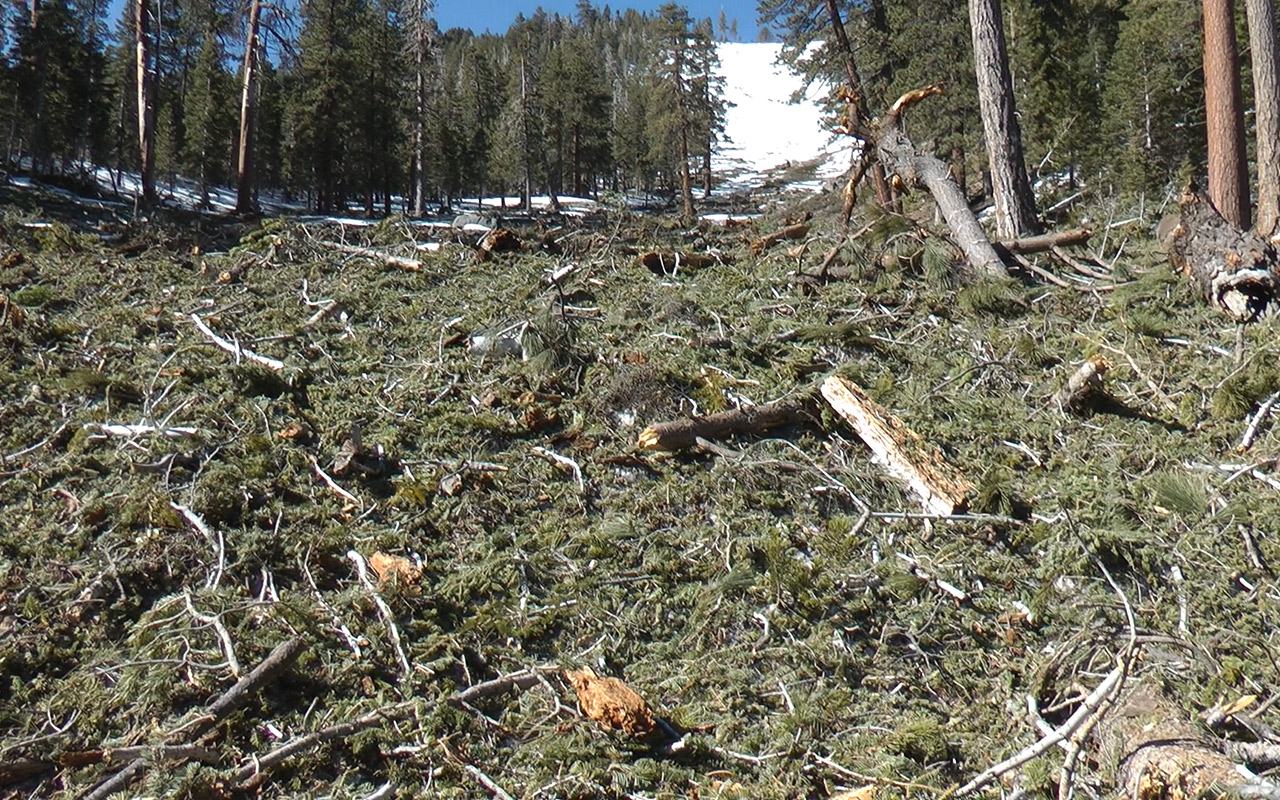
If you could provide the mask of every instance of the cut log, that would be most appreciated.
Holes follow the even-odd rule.
[[[811,400],[806,394],[777,401],[773,403],[698,417],[656,423],[649,426],[639,434],[638,445],[647,449],[674,451],[692,447],[698,438],[713,440],[723,438],[733,434],[758,433],[767,429],[798,420]]]
[[[686,252],[666,252],[652,251],[638,255],[638,263],[653,272],[668,275],[675,275],[680,268],[698,268],[715,265],[724,261],[721,257],[708,253]]]
[[[1280,290],[1280,256],[1271,241],[1237,229],[1222,217],[1207,196],[1202,193],[1193,182],[1188,182],[1180,200],[1181,220],[1173,232],[1170,256],[1172,263],[1194,282],[1208,302],[1218,307],[1238,322],[1251,322],[1262,313]]]
[[[830,376],[821,385],[821,394],[837,413],[846,420],[874,453],[876,461],[886,467],[891,474],[907,483],[913,492],[920,497],[926,509],[932,514],[949,515],[964,512],[968,506],[967,496],[973,487],[960,473],[945,462],[940,454],[890,412],[869,398],[861,388],[837,376]]]
[[[1260,781],[1245,781],[1234,765],[1158,686],[1146,679],[1129,689],[1112,712],[1103,719],[1098,729],[1102,763],[1116,769],[1115,782],[1129,800],[1178,800],[1197,797],[1248,796],[1250,788],[1276,789]]]
[[[753,255],[758,255],[766,251],[779,241],[786,240],[797,240],[805,238],[809,232],[809,225],[802,223],[798,223],[783,228],[753,240],[750,245],[750,249]]]

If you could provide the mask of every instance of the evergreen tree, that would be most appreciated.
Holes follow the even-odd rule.
[[[223,53],[217,35],[209,35],[205,39],[192,73],[189,87],[184,96],[184,117],[189,132],[185,138],[181,161],[182,169],[187,176],[196,179],[200,188],[203,205],[208,206],[210,185],[226,184],[229,174],[232,127],[232,102],[231,79],[223,67]]]
[[[298,43],[298,61],[294,70],[294,84],[288,108],[291,141],[288,156],[292,177],[312,193],[315,208],[323,213],[344,208],[351,181],[346,167],[350,144],[359,127],[357,94],[362,88],[352,78],[363,74],[356,61],[355,35],[359,25],[367,20],[365,4],[362,0],[308,0],[301,10],[302,26]]]
[[[710,19],[706,19],[695,26],[689,54],[691,67],[690,96],[693,117],[692,124],[698,132],[697,148],[701,163],[702,186],[704,199],[710,195],[713,187],[712,160],[717,144],[725,132],[726,103],[724,99],[725,77],[719,73],[720,63],[712,36]]]
[[[1168,190],[1183,162],[1200,163],[1204,153],[1203,139],[1196,134],[1203,124],[1203,83],[1199,80],[1200,56],[1197,6],[1180,0],[1129,0],[1119,27],[1115,49],[1108,63],[1103,86],[1103,135],[1110,157],[1100,163],[1106,174],[1113,176],[1121,190],[1135,192]]]
[[[687,221],[696,215],[693,202],[690,160],[697,134],[691,78],[693,69],[689,49],[691,19],[686,9],[669,2],[660,8],[655,31],[657,46],[657,66],[661,91],[654,93],[655,105],[649,126],[652,133],[651,145],[660,148],[667,174],[676,173],[679,177],[679,191],[682,202],[682,213]]]
[[[403,39],[391,0],[373,0],[365,5],[365,17],[357,27],[355,39],[359,84],[353,95],[358,132],[350,148],[349,165],[353,187],[362,196],[366,213],[373,216],[376,201],[381,199],[383,215],[391,214],[391,197],[394,187],[399,185],[399,157],[402,151],[399,133],[399,114],[401,107],[402,66],[399,58],[403,50]]]

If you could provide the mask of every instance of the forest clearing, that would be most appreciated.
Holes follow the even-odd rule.
[[[959,251],[903,215],[883,214],[841,246],[842,273],[824,282],[808,276],[840,224],[820,195],[729,227],[614,211],[584,223],[546,217],[541,228],[512,229],[513,250],[481,256],[483,233],[420,229],[394,217],[378,225],[157,221],[104,241],[94,228],[44,221],[57,199],[7,189],[0,261],[3,375],[0,610],[5,703],[0,770],[7,796],[155,796],[720,797],[943,796],[1040,739],[1028,702],[1048,726],[1066,722],[1099,686],[1155,685],[1186,726],[1216,708],[1219,736],[1242,744],[1270,736],[1274,526],[1280,518],[1271,407],[1280,384],[1273,316],[1240,328],[1171,268],[1148,223],[1116,215],[1068,261],[1027,255],[1056,279],[954,281]],[[962,506],[927,509],[815,390],[831,375],[860,388],[964,483]],[[668,453],[641,445],[652,426],[783,401],[793,406],[766,431],[731,433]],[[1063,753],[1053,747],[979,791],[1057,792]],[[1072,743],[1075,792],[1109,795],[1116,773],[1090,739]],[[597,712],[573,690],[588,671],[639,694],[642,710]],[[1105,365],[1079,405],[1058,396],[1083,364]]]
[[[1280,289],[1280,63],[1274,0],[1089,0],[866,3],[766,0],[758,10],[785,42],[745,46],[679,6],[520,16],[505,35],[437,29],[430,1],[125,2],[114,34],[99,4],[37,0],[0,7],[0,122],[8,132],[0,203],[0,797],[665,798],[913,799],[1277,797],[1276,563],[1280,520],[1280,347],[1273,304]]]

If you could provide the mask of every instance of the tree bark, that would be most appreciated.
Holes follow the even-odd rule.
[[[1261,314],[1280,289],[1280,258],[1275,247],[1269,240],[1242,231],[1223,218],[1208,199],[1193,183],[1189,183],[1181,197],[1181,221],[1174,230],[1169,257],[1197,286],[1207,301],[1218,307],[1239,322],[1250,322]]]
[[[969,0],[969,7],[980,108],[984,128],[991,175],[997,235],[1004,238],[1015,238],[1039,232],[1034,197],[1026,171],[1008,61],[999,0]]]
[[[1254,90],[1256,136],[1257,186],[1257,215],[1255,230],[1260,236],[1269,237],[1276,233],[1277,225],[1280,221],[1280,46],[1277,42],[1276,0],[1246,0]]]
[[[1209,195],[1221,216],[1241,231],[1249,227],[1249,196],[1243,116],[1233,0],[1203,0],[1203,54],[1208,155]]]
[[[155,136],[154,125],[154,73],[151,66],[152,61],[150,25],[150,0],[135,0],[136,72],[138,140],[139,144],[142,199],[148,205],[156,200],[154,173]]]
[[[250,0],[242,78],[242,91],[237,159],[237,213],[249,214],[256,210],[253,194],[253,175],[252,158],[253,150],[255,93],[257,77],[257,57],[261,4],[260,0]]]
[[[874,142],[879,158],[888,165],[909,185],[923,185],[931,192],[958,245],[965,254],[969,266],[975,275],[991,277],[1006,277],[1007,273],[998,254],[968,204],[967,199],[949,175],[947,166],[934,156],[917,149],[899,125],[898,113],[891,111],[884,119],[877,122]]]

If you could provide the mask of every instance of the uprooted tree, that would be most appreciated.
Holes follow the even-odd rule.
[[[1239,322],[1250,322],[1257,318],[1275,297],[1280,286],[1280,277],[1277,273],[1280,257],[1273,242],[1241,230],[1224,219],[1211,201],[1193,182],[1189,182],[1183,192],[1180,203],[1181,219],[1173,234],[1170,253],[1171,260],[1198,288],[1208,302],[1218,307]]]

